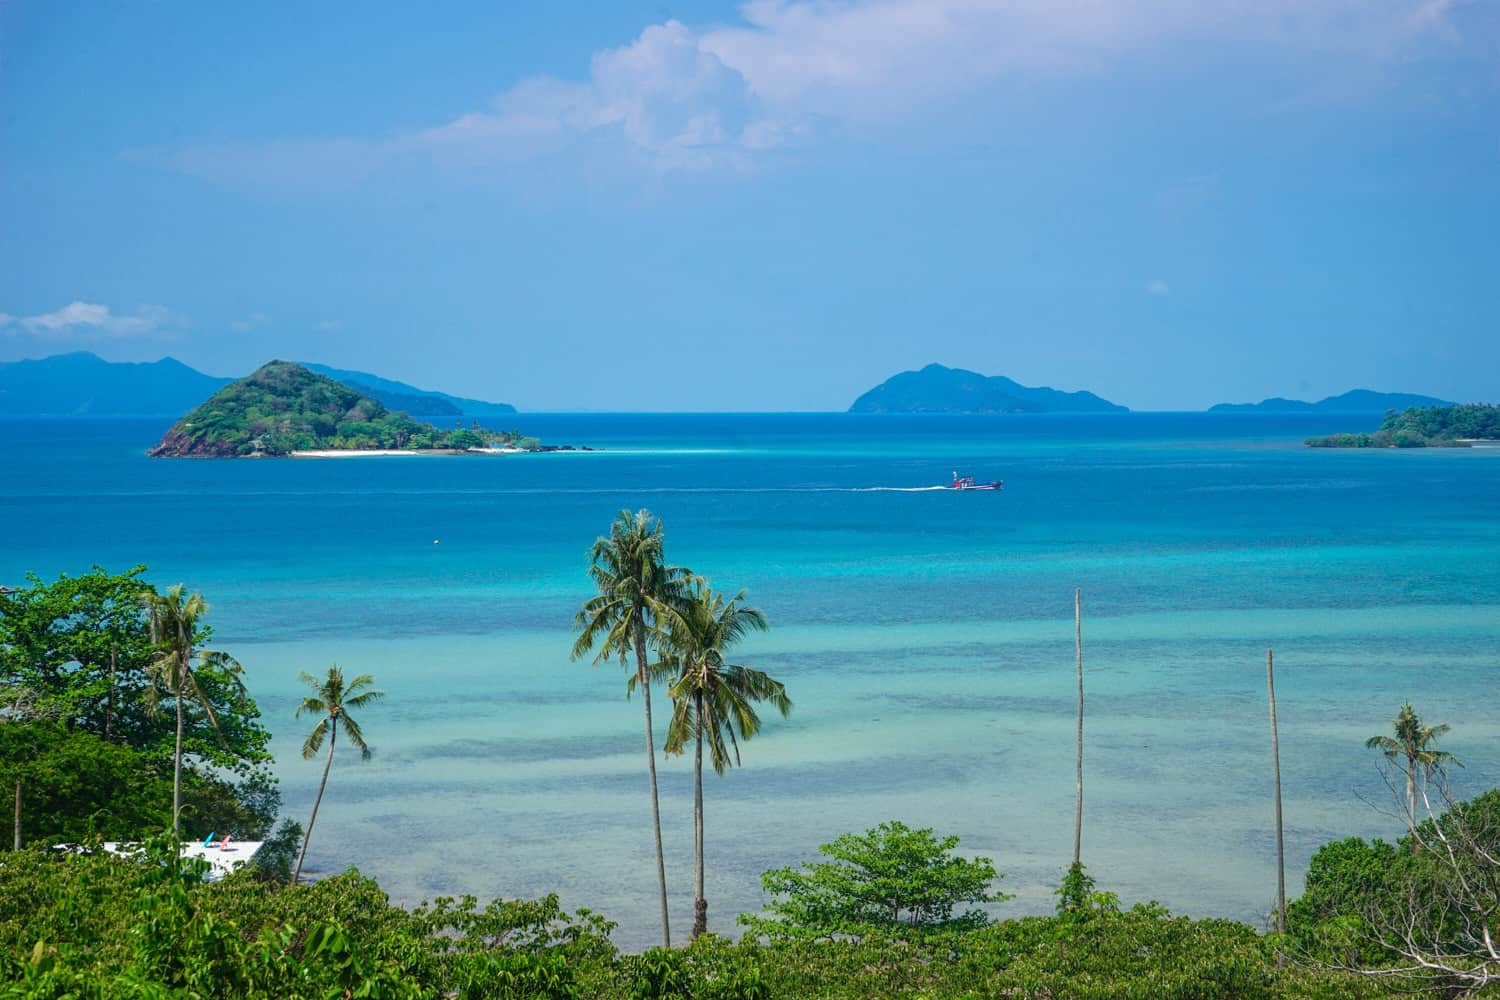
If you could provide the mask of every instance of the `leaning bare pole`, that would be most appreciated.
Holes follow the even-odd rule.
[[[1282,801],[1279,762],[1279,747],[1274,686],[1273,651],[1268,648],[1266,660],[1273,766],[1274,811],[1276,830],[1277,872],[1277,933],[1286,933],[1286,906]]]
[[[1080,865],[1083,792],[1083,737],[1084,715],[1083,665],[1081,639],[1081,588],[1075,588],[1075,644],[1077,675],[1077,738],[1076,769],[1077,791],[1075,810],[1075,830],[1073,846],[1073,865]]]

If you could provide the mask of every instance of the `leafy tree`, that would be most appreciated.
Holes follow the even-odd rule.
[[[1119,911],[1119,899],[1115,893],[1098,891],[1095,880],[1081,863],[1073,863],[1067,870],[1055,894],[1058,898],[1056,909],[1059,916],[1078,917],[1105,912],[1113,913]]]
[[[767,871],[760,880],[764,891],[778,897],[768,905],[769,916],[742,915],[738,921],[753,934],[776,938],[848,935],[857,937],[879,932],[921,933],[939,930],[963,930],[985,926],[990,920],[982,910],[970,909],[954,915],[959,904],[1000,902],[1012,897],[989,889],[1000,876],[989,858],[966,859],[952,854],[959,842],[957,836],[936,837],[931,828],[915,829],[891,820],[861,834],[845,834],[818,849],[832,860]]]
[[[147,690],[147,708],[154,713],[159,707],[160,690],[165,690],[172,697],[176,721],[175,730],[173,786],[173,831],[180,836],[181,787],[185,701],[191,698],[202,708],[222,743],[223,737],[213,706],[191,664],[200,632],[200,621],[209,607],[199,593],[188,594],[181,583],[170,588],[166,594],[147,593],[141,598],[149,613],[150,633],[158,652],[149,669],[154,685]],[[205,666],[236,684],[243,693],[238,662],[222,651],[200,649],[199,653]]]
[[[146,728],[142,697],[149,684],[146,669],[154,655],[140,594],[152,589],[141,577],[146,568],[139,565],[122,574],[110,574],[98,566],[77,577],[62,576],[49,584],[30,574],[27,585],[0,598],[0,675],[6,684],[27,688],[48,704],[47,714],[75,727],[141,745]]]
[[[346,684],[342,670],[335,665],[329,668],[326,677],[321,680],[303,671],[299,676],[315,693],[302,699],[295,714],[300,718],[304,712],[322,716],[304,741],[302,752],[303,759],[310,759],[317,753],[326,737],[328,748],[325,765],[315,801],[292,878],[294,884],[300,876],[307,847],[330,772],[339,726],[341,721],[350,742],[361,751],[362,758],[368,760],[370,753],[359,724],[349,713],[349,709],[359,709],[383,697],[383,691],[372,689],[373,677],[363,673]]]
[[[598,594],[584,603],[573,621],[579,633],[570,653],[575,660],[598,648],[595,664],[614,657],[624,666],[633,652],[637,667],[627,683],[627,693],[639,686],[644,708],[648,776],[664,947],[671,947],[655,758],[651,698],[652,672],[647,650],[660,640],[662,612],[683,600],[691,575],[688,570],[664,563],[662,523],[645,509],[633,513],[622,509],[611,524],[609,537],[599,537],[591,548],[589,574]]]
[[[287,818],[276,828],[275,833],[263,841],[253,860],[255,877],[259,880],[275,884],[288,884],[292,882],[295,864],[300,852],[299,846],[302,838],[301,825]]]
[[[1373,967],[1389,961],[1394,954],[1378,932],[1399,909],[1400,886],[1413,859],[1395,845],[1379,839],[1367,842],[1361,838],[1349,838],[1322,845],[1310,859],[1302,895],[1288,906],[1289,935],[1297,950],[1312,960],[1346,968]]]
[[[111,839],[137,838],[143,830],[157,828],[164,817],[161,811],[169,783],[154,759],[129,747],[107,741],[91,733],[70,729],[52,720],[0,726],[0,773],[18,780],[25,777],[26,842],[46,845],[58,842],[76,842],[95,836]],[[13,831],[19,849],[20,829]]]
[[[666,611],[668,626],[663,638],[664,662],[677,678],[668,691],[675,704],[664,749],[667,754],[681,754],[688,740],[694,743],[694,783],[695,905],[692,935],[697,936],[707,931],[707,904],[704,891],[703,804],[703,752],[706,743],[715,773],[722,776],[728,767],[740,765],[739,742],[750,739],[759,731],[761,723],[754,704],[768,701],[785,717],[793,707],[783,685],[762,671],[726,661],[726,652],[750,631],[764,631],[769,627],[762,611],[743,605],[743,591],[727,601],[705,584],[696,583],[684,600]]]
[[[1376,735],[1366,741],[1367,748],[1379,750],[1402,773],[1405,783],[1405,811],[1409,831],[1414,831],[1418,818],[1416,802],[1419,790],[1425,795],[1427,782],[1449,764],[1463,766],[1451,753],[1435,749],[1434,745],[1440,737],[1451,730],[1445,723],[1434,727],[1425,726],[1409,703],[1405,703],[1393,723],[1394,736]],[[1417,846],[1413,840],[1413,851]]]
[[[1402,990],[1433,989],[1448,995],[1466,995],[1500,982],[1500,958],[1494,931],[1500,923],[1500,790],[1492,790],[1465,803],[1441,797],[1447,808],[1429,814],[1397,845],[1353,839],[1327,844],[1315,854],[1309,869],[1306,893],[1291,907],[1293,938],[1313,961],[1392,981]]]

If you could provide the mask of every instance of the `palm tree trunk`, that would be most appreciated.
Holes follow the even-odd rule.
[[[174,838],[180,841],[180,784],[182,761],[183,722],[182,689],[183,678],[180,672],[183,666],[179,663],[179,671],[174,698],[175,704],[176,724],[173,789],[173,826]]]
[[[654,741],[649,674],[645,641],[645,627],[642,613],[638,611],[635,616],[634,640],[638,667],[638,681],[642,691],[645,715],[645,729],[649,784],[662,928],[663,947],[670,948],[670,929],[659,806],[658,786],[654,750]]]
[[[703,695],[701,691],[695,693],[696,721],[694,824],[695,846],[695,889],[693,938],[707,932],[707,907],[704,884],[704,847],[703,782],[702,778],[703,762],[703,739],[704,717]]]
[[[329,774],[333,757],[337,730],[337,717],[331,720],[328,752],[325,762],[325,766],[307,828],[304,834],[291,885],[296,885],[300,877],[306,852]]]
[[[15,780],[14,819],[13,850],[20,851],[22,843],[22,778],[18,775]]]
[[[1081,588],[1075,588],[1075,643],[1077,674],[1077,725],[1076,774],[1077,792],[1075,810],[1075,831],[1073,847],[1073,866],[1080,865],[1083,792],[1083,743],[1084,709],[1083,666],[1081,639]]]
[[[1415,828],[1417,823],[1415,811],[1415,778],[1416,762],[1409,758],[1406,774],[1406,789],[1408,809],[1408,821],[1411,838],[1411,854],[1416,855],[1419,851]]]
[[[1276,828],[1277,876],[1277,903],[1276,924],[1278,933],[1286,933],[1286,907],[1282,802],[1279,762],[1279,744],[1274,687],[1273,664],[1273,652],[1268,648],[1266,663],[1273,763],[1274,814]],[[1283,959],[1278,954],[1278,965]]]

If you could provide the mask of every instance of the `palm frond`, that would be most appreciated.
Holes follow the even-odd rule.
[[[327,733],[329,719],[325,717],[316,724],[305,740],[302,749],[302,755],[304,759],[309,759],[316,755],[320,749]]]
[[[188,692],[205,712],[217,737],[226,750],[228,745],[221,729],[211,701],[204,693],[199,684],[195,673],[190,669],[184,669],[182,681]],[[183,692],[178,692],[180,698]]]
[[[301,717],[304,713],[320,715],[328,712],[328,704],[320,698],[308,696],[302,699],[295,712],[295,717]]]
[[[340,718],[350,742],[361,751],[362,758],[368,760],[372,753],[367,745],[358,722],[350,716],[343,714]]]

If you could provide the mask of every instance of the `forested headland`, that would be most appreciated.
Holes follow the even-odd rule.
[[[1312,447],[1337,448],[1381,448],[1463,447],[1474,441],[1500,440],[1500,404],[1468,404],[1452,406],[1411,408],[1386,414],[1377,430],[1370,433],[1344,433],[1308,439],[1306,443]]]

